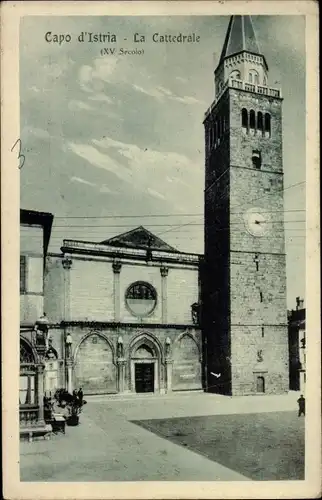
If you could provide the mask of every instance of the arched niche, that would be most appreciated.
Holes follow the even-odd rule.
[[[28,341],[20,337],[20,367],[19,390],[19,404],[22,406],[32,406],[38,404],[37,397],[37,374],[36,369],[37,357],[32,347]]]
[[[178,390],[194,390],[202,388],[201,369],[201,360],[200,349],[198,344],[192,335],[188,333],[183,333],[175,342],[173,348],[173,364],[172,387],[173,391]]]
[[[100,332],[91,332],[82,338],[75,351],[74,358],[74,387],[77,389],[82,387],[84,394],[97,394],[114,393],[117,391],[116,386],[116,367],[114,363],[114,358],[115,354],[114,349],[108,338]]]

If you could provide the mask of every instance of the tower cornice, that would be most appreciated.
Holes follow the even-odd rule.
[[[280,88],[269,87],[261,85],[255,84],[251,84],[242,80],[228,79],[222,89],[220,94],[215,98],[213,102],[206,111],[204,117],[204,123],[209,116],[216,107],[220,100],[228,89],[236,90],[247,93],[255,94],[258,96],[264,96],[264,97],[277,99],[283,101],[282,92]]]

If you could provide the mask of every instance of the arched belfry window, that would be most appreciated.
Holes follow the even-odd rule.
[[[259,75],[257,71],[255,70],[250,70],[248,75],[249,83],[254,84],[259,84]]]
[[[230,78],[233,79],[241,79],[241,75],[239,70],[235,70],[230,73]]]
[[[263,85],[266,86],[267,86],[267,80],[266,76],[264,76],[263,81]]]
[[[262,136],[263,134],[263,114],[260,112],[258,112],[257,117],[257,135]]]
[[[242,130],[246,135],[248,128],[248,113],[246,109],[244,107],[242,110]]]
[[[265,137],[269,138],[271,135],[271,117],[269,113],[267,113],[265,114],[264,127],[265,133]]]
[[[255,123],[255,112],[254,110],[250,110],[249,123],[250,134],[254,135],[255,131],[256,124]]]

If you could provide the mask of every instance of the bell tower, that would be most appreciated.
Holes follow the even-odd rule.
[[[270,87],[268,80],[268,68],[265,57],[261,52],[250,16],[231,16],[218,66],[215,71],[215,99],[205,114],[205,256],[203,286],[203,330],[206,360],[207,384],[209,391],[235,395],[263,393],[281,393],[288,390],[288,350],[284,224],[283,169],[282,158],[282,103],[281,90]]]

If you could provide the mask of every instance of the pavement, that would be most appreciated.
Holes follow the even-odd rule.
[[[137,420],[238,413],[254,413],[284,411],[297,411],[297,393],[292,392],[281,396],[272,395],[241,397],[231,397],[201,393],[176,394],[160,396],[97,396],[85,397],[88,403],[80,417],[80,425],[76,427],[66,427],[66,434],[53,435],[49,441],[20,442],[20,467],[21,481],[71,481],[75,482],[108,481],[248,481],[248,478],[201,455],[167,440],[131,422]]]

